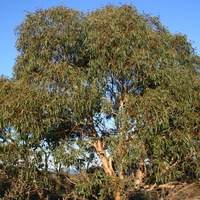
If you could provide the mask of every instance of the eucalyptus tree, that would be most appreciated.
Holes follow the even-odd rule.
[[[19,52],[14,70],[12,83],[13,87],[12,91],[2,95],[4,100],[1,107],[2,117],[1,128],[12,127],[20,141],[23,141],[22,149],[28,152],[25,157],[21,154],[23,160],[34,168],[40,166],[46,157],[45,167],[47,172],[50,158],[54,167],[62,166],[66,170],[73,167],[77,170],[79,175],[72,193],[74,197],[81,196],[87,199],[104,199],[109,196],[119,200],[127,197],[145,185],[168,183],[168,182],[188,178],[198,178],[200,174],[199,162],[200,142],[199,126],[200,102],[199,59],[186,36],[181,34],[172,34],[162,25],[157,17],[139,13],[134,7],[125,5],[120,7],[108,6],[85,14],[78,11],[61,7],[56,7],[46,10],[38,10],[34,13],[28,13],[24,21],[17,27],[16,32],[18,36],[16,47]]]

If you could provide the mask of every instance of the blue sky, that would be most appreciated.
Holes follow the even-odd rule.
[[[196,52],[200,55],[200,0],[97,0],[99,1],[91,0],[2,0],[0,6],[0,46],[1,44],[0,53],[0,75],[12,77],[12,69],[14,65],[17,54],[15,47],[16,37],[14,33],[14,29],[25,19],[26,11],[33,12],[37,9],[42,8],[44,9],[52,7],[52,6],[65,5],[70,8],[78,9],[82,11],[93,10],[99,8],[108,4],[109,3],[116,5],[125,4],[134,4],[141,14],[143,12],[158,16],[159,15],[162,23],[173,33],[180,33],[188,35],[188,40],[192,41],[193,47],[196,48]]]

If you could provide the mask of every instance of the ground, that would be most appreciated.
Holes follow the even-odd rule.
[[[183,183],[179,185],[178,185],[173,189],[172,189],[164,200],[200,200],[200,180],[199,180],[192,183]]]

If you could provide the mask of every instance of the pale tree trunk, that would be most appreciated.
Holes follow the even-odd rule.
[[[116,192],[115,200],[121,200],[122,198],[121,189],[119,185]],[[123,169],[119,174],[119,178],[122,180],[126,179],[125,178],[123,171]]]
[[[144,177],[145,179],[146,173],[146,168],[145,164],[143,160],[141,160],[139,166],[135,175],[135,188],[137,188],[141,186],[143,182]]]
[[[102,162],[104,171],[111,176],[115,176],[115,173],[112,166],[112,156],[107,157],[109,158],[106,157],[106,153],[104,149],[105,143],[101,141],[100,140],[99,138],[97,141],[98,142],[95,142],[93,146],[94,146],[96,150],[99,155]]]
[[[106,154],[104,147],[105,146],[104,142],[103,142],[99,140],[96,140],[98,141],[93,144],[93,145],[99,155],[103,165],[103,170],[104,168],[105,173],[109,174],[113,179],[113,183],[116,182],[117,177],[114,171],[112,164],[112,156],[107,157]],[[120,200],[122,199],[120,193],[120,188],[117,188],[117,190],[115,194],[115,200]]]
[[[115,198],[115,200],[122,200],[121,193],[119,192],[117,192]]]
[[[121,188],[119,187],[118,187],[115,193],[115,200],[122,200]]]
[[[112,164],[113,160],[112,161],[112,156],[107,157],[106,154],[104,147],[105,145],[103,141],[99,140],[97,140],[93,145],[95,149],[99,155],[102,162],[104,171],[112,177],[113,181],[113,183],[116,183],[117,179],[117,178],[120,178],[121,180],[125,178],[123,171],[122,173],[123,169],[119,174],[119,177],[118,177],[117,176],[114,171]],[[121,191],[119,190],[121,190],[120,186],[117,186],[117,188],[115,192],[115,200],[122,200]]]

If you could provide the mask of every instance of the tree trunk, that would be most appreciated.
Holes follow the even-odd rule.
[[[103,142],[99,140],[97,140],[97,142],[93,145],[98,153],[102,162],[104,171],[111,176],[114,176],[115,174],[115,173],[112,166],[112,156],[106,157],[106,153],[104,149],[104,144],[105,146],[104,142]]]
[[[121,194],[120,191],[117,191],[116,193],[115,200],[122,200]]]
[[[102,162],[104,171],[112,177],[113,181],[113,183],[116,183],[117,181],[117,177],[118,179],[117,175],[116,175],[112,165],[113,159],[112,161],[112,156],[107,157],[106,154],[105,150],[104,149],[104,144],[105,146],[104,142],[103,142],[99,140],[96,140],[98,141],[93,144],[93,145],[98,153]],[[117,186],[117,188],[115,194],[115,200],[122,200],[121,191],[119,190],[121,190],[120,186],[115,185]],[[119,178],[122,179],[126,178],[125,177],[123,171],[123,169],[119,174]]]
[[[135,176],[135,188],[138,188],[142,185],[144,177],[146,176],[146,168],[145,164],[143,160],[141,160]]]
[[[121,196],[120,195],[120,194],[116,196],[115,199],[116,200],[122,200]]]

